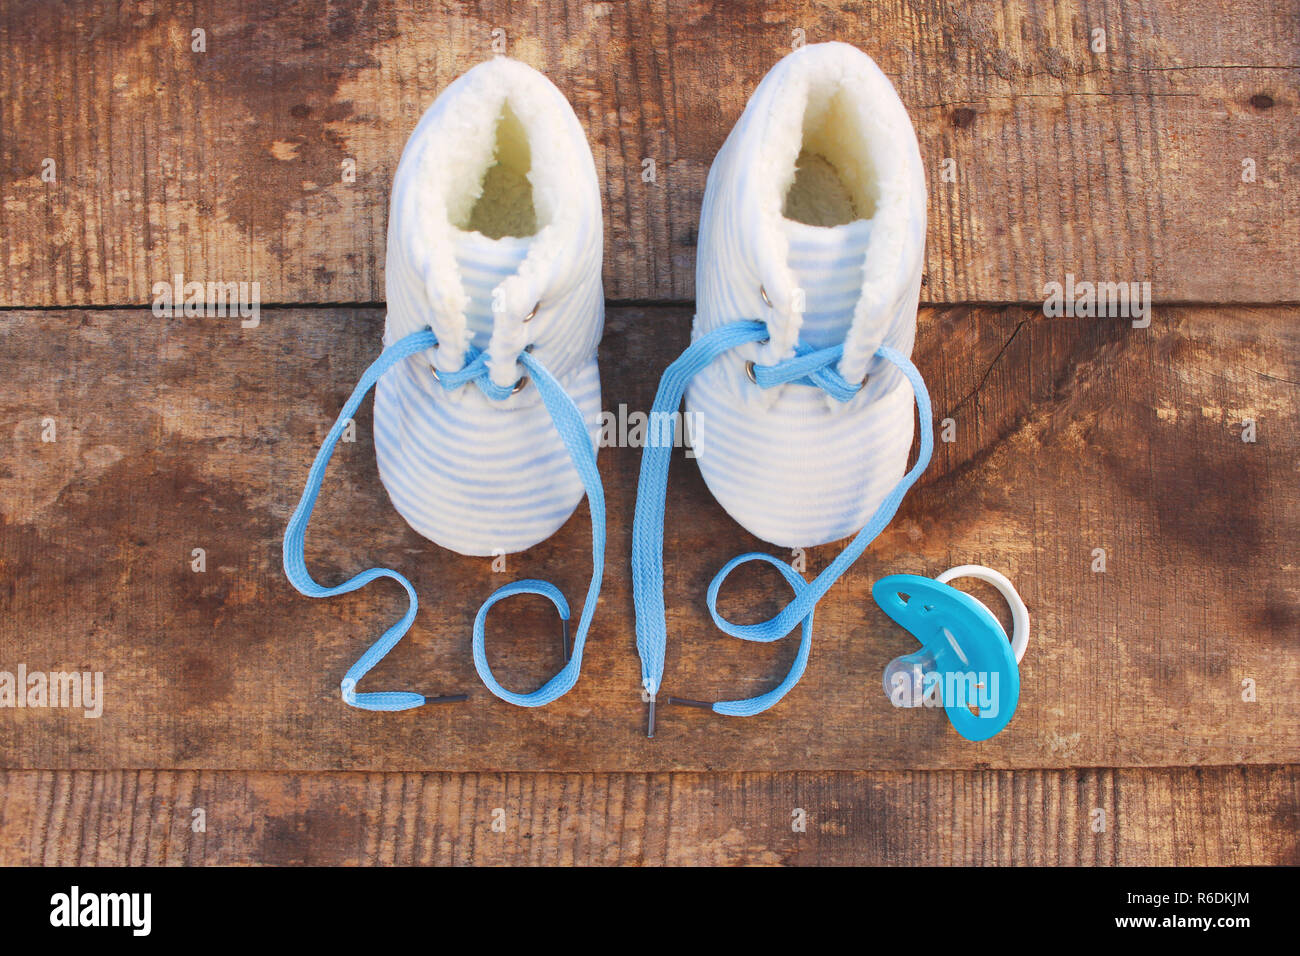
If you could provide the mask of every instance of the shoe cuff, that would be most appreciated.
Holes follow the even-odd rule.
[[[559,378],[577,370],[590,356],[599,340],[602,317],[600,276],[603,236],[599,191],[594,162],[583,130],[565,96],[544,76],[523,63],[498,56],[471,69],[447,87],[425,113],[407,143],[394,178],[389,221],[386,284],[388,307],[387,338],[396,339],[426,326],[432,328],[443,346],[426,358],[442,371],[457,370],[474,334],[466,314],[470,301],[458,259],[463,257],[462,231],[453,224],[466,222],[482,190],[483,171],[492,164],[498,118],[507,102],[528,136],[531,164],[528,174],[539,225],[517,270],[494,289],[495,322],[487,348],[493,382],[506,387],[518,378],[517,357],[527,343],[543,348],[550,340],[565,339],[578,350],[551,348],[550,367]]]
[[[876,366],[875,351],[882,343],[910,352],[923,258],[927,214],[924,171],[915,134],[905,109],[888,78],[867,55],[847,44],[835,42],[807,46],[786,56],[762,80],[716,158],[709,174],[701,219],[697,297],[701,303],[700,332],[740,317],[766,320],[770,331],[769,344],[755,349],[754,359],[768,365],[790,357],[801,332],[803,300],[798,278],[790,263],[790,241],[783,214],[784,198],[793,181],[806,125],[831,109],[836,112],[832,135],[850,140],[844,146],[862,156],[859,189],[872,197],[870,242],[863,265],[861,290],[838,370],[848,381],[859,381]]]

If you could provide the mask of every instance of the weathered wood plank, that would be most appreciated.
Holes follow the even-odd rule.
[[[931,183],[927,301],[1033,301],[1066,272],[1100,281],[1150,281],[1156,301],[1294,302],[1294,264],[1299,254],[1300,42],[1292,3],[1242,13],[1222,0],[1177,9],[1166,3],[895,0],[867,3],[710,4],[693,2],[549,3],[301,0],[254,9],[220,0],[195,8],[98,0],[72,4],[7,3],[0,13],[0,306],[149,303],[153,283],[181,273],[193,279],[259,282],[265,303],[369,303],[381,301],[388,191],[400,150],[420,113],[455,76],[490,54],[493,30],[504,30],[510,54],[546,72],[569,97],[588,132],[605,192],[607,292],[614,300],[689,300],[692,296],[697,215],[707,168],[756,83],[801,29],[809,42],[842,39],[868,50],[894,79],[915,119]],[[206,52],[192,52],[194,29],[205,29]],[[356,160],[356,183],[343,182],[342,163]],[[655,160],[655,182],[642,181],[643,159]],[[1092,52],[1095,29],[1105,30],[1106,52]],[[54,161],[54,183],[40,178],[47,159]],[[1255,182],[1241,181],[1247,160],[1254,163]]]
[[[341,446],[308,537],[308,564],[326,582],[378,563],[409,573],[423,598],[416,626],[373,679],[429,692],[470,691],[470,702],[398,715],[361,714],[338,701],[338,680],[363,647],[401,613],[398,589],[380,584],[340,599],[313,602],[292,591],[281,571],[280,538],[318,444],[379,341],[378,311],[268,310],[256,330],[222,319],[158,319],[147,312],[0,313],[0,632],[0,669],[103,671],[107,703],[98,720],[59,710],[0,710],[0,766],[48,768],[659,771],[1121,766],[1300,762],[1300,574],[1293,555],[1300,528],[1296,417],[1300,325],[1293,309],[1158,308],[1148,330],[1113,321],[1050,320],[1023,308],[924,310],[916,358],[932,389],[936,419],[953,418],[955,431],[887,531],[820,605],[812,661],[803,683],[772,712],[747,720],[663,707],[657,740],[644,739],[627,562],[639,448],[605,448],[600,457],[610,515],[607,579],[579,686],[551,707],[523,712],[491,697],[477,681],[470,658],[470,624],[481,600],[507,579],[547,576],[575,600],[586,589],[590,540],[585,506],[555,537],[493,574],[488,560],[455,557],[415,535],[391,510],[375,472],[368,407],[358,417],[358,442]],[[887,572],[935,573],[968,560],[1004,569],[1020,586],[1035,619],[1019,711],[1009,730],[981,746],[961,741],[938,713],[894,710],[879,690],[882,667],[911,643],[871,602],[870,584]],[[667,542],[671,636],[665,692],[703,698],[769,687],[788,666],[794,641],[761,648],[716,633],[702,603],[709,578],[731,555],[758,547],[710,498],[693,463],[674,461]],[[607,408],[647,409],[660,371],[688,338],[687,309],[611,309],[601,355]],[[546,602],[523,600],[494,609],[488,650],[506,686],[532,687],[557,667],[553,617]],[[748,621],[776,610],[775,575],[729,584],[723,611]],[[808,553],[808,572],[820,571],[839,549],[830,545]],[[1256,420],[1257,442],[1242,442],[1242,419]],[[206,572],[192,571],[192,549],[206,549]],[[1243,702],[1243,680],[1255,681],[1258,701]],[[1106,572],[1093,572],[1096,548],[1106,549]]]
[[[1204,769],[742,774],[447,774],[257,773],[190,771],[0,771],[0,865],[388,864],[393,865],[754,865],[1259,865],[1300,863],[1297,820],[1300,792],[1296,767],[1212,768]],[[802,809],[804,832],[793,829]]]

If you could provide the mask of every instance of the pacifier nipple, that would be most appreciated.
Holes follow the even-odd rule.
[[[936,672],[936,657],[928,648],[923,648],[915,653],[899,656],[889,663],[884,672],[883,683],[885,692],[895,707],[918,707],[923,705],[927,691],[925,675]],[[933,683],[929,689],[933,697]]]

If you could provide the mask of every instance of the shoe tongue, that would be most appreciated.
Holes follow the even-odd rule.
[[[805,306],[799,339],[813,348],[824,348],[843,342],[852,324],[863,283],[863,267],[871,233],[871,221],[861,219],[830,227],[813,226],[783,218],[782,225],[789,244],[788,265],[793,272],[796,286],[804,291]]]
[[[494,288],[517,272],[531,245],[531,239],[507,236],[495,240],[480,233],[457,230],[454,239],[454,254],[468,303],[465,311],[467,324],[472,333],[472,345],[480,349],[486,349],[491,336],[495,316],[492,309]]]

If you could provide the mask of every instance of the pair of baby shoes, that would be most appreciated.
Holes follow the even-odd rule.
[[[683,398],[689,417],[707,424],[708,450],[697,462],[711,492],[737,522],[760,539],[790,549],[855,537],[811,583],[770,554],[742,555],[723,568],[708,591],[709,610],[723,631],[748,640],[773,641],[801,628],[802,642],[792,670],[778,687],[760,697],[705,705],[722,714],[751,715],[771,707],[797,683],[807,663],[815,604],[888,523],[932,454],[931,413],[923,382],[911,362],[926,229],[925,175],[911,121],[889,80],[869,57],[845,43],[806,45],[783,59],[763,79],[712,165],[701,214],[693,343],[665,374],[649,418],[634,525],[632,569],[643,696],[650,706],[650,733],[664,669],[663,527],[668,463]],[[333,448],[370,387],[375,387],[374,434],[379,473],[395,508],[417,532],[449,550],[477,557],[521,552],[553,535],[587,495],[592,519],[593,573],[565,666],[536,692],[518,694],[499,685],[486,661],[484,623],[489,606],[514,593],[541,593],[554,603],[567,630],[570,612],[562,593],[544,580],[517,581],[496,591],[477,613],[471,645],[477,672],[494,695],[521,706],[543,706],[576,683],[604,569],[605,505],[596,462],[602,394],[596,357],[603,324],[601,208],[595,166],[580,124],[562,94],[535,70],[501,56],[473,68],[448,87],[422,118],[404,150],[393,184],[386,273],[388,312],[381,356],[365,373],[320,450],[285,538],[285,571],[298,590],[315,597],[346,593],[378,577],[396,578],[409,593],[410,609],[350,670],[341,684],[345,702],[365,709],[398,710],[432,701],[412,692],[357,692],[357,683],[405,633],[416,616],[416,591],[396,570],[372,569],[332,588],[313,582],[302,559],[305,529]],[[738,626],[717,614],[720,582],[735,568],[754,559],[776,564],[792,588],[794,599],[770,621]],[[933,654],[899,666],[917,691],[935,666]],[[909,471],[914,398],[920,412],[921,454]]]

